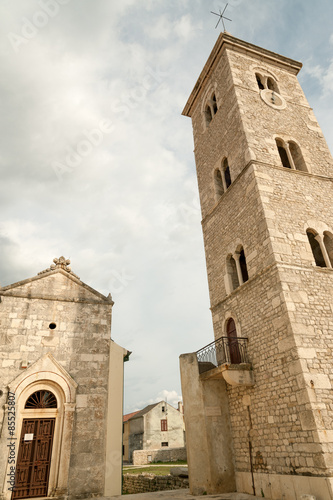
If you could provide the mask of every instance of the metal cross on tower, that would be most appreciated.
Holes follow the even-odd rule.
[[[224,19],[231,21],[233,21],[232,20],[224,16],[224,14],[228,6],[228,2],[225,7],[221,13],[221,9],[219,9],[219,14],[211,11],[212,14],[219,16],[219,19],[215,27],[215,30],[217,27],[221,20],[222,21],[224,32],[226,31],[224,21]]]

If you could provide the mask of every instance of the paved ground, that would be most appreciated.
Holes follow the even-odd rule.
[[[190,494],[188,489],[180,489],[178,490],[153,492],[149,493],[133,494],[121,496],[104,497],[100,497],[93,500],[113,500],[117,499],[128,500],[206,500],[210,499],[221,500],[262,500],[262,497],[258,497],[241,493],[233,493],[221,494],[198,496],[194,496]]]

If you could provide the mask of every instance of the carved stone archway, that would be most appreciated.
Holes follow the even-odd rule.
[[[16,425],[14,438],[16,438],[17,448],[20,439],[23,419],[28,417],[33,418],[55,418],[55,424],[54,437],[47,496],[58,496],[67,494],[70,457],[77,384],[67,372],[49,352],[33,364],[12,381],[8,387],[11,400],[15,399]],[[26,401],[35,392],[44,390],[51,391],[57,399],[57,408],[43,408],[29,409],[25,408]],[[11,500],[11,492],[6,483],[3,488],[2,497],[6,500]],[[6,475],[10,473],[10,464],[8,463]],[[8,409],[7,404],[5,418],[7,421]],[[7,439],[11,437],[7,428]],[[15,454],[15,460],[17,460],[18,447]]]

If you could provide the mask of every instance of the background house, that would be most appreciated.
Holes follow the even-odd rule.
[[[140,412],[138,411],[124,415],[123,418],[123,461],[128,463],[129,459],[129,442],[130,428],[130,424],[129,419],[136,414]]]
[[[165,401],[146,406],[143,410],[124,416],[124,432],[123,436],[124,450],[124,460],[132,460],[134,450],[155,450],[175,448],[185,448],[185,430],[183,414],[183,407],[181,403],[178,404],[178,409],[176,409]]]

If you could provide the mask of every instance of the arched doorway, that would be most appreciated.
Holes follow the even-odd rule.
[[[232,317],[230,318],[227,323],[227,328],[226,326],[228,341],[228,343],[230,359],[231,364],[240,364],[241,362],[241,357],[237,336],[237,334],[235,322]]]
[[[77,383],[72,378],[49,352],[21,373],[8,385],[8,391],[15,400],[16,422],[14,436],[7,429],[3,440],[15,439],[15,464],[11,465],[8,460],[5,475],[9,477],[11,471],[10,467],[14,466],[17,471],[18,459],[24,454],[20,449],[20,443],[26,434],[31,434],[38,436],[42,455],[48,448],[48,442],[53,437],[48,475],[48,485],[46,494],[33,494],[33,496],[66,496],[68,492],[68,481],[74,418]],[[32,498],[26,493],[13,495],[13,490],[8,488],[8,484],[4,483],[1,494],[4,500],[17,500],[21,498]],[[28,472],[22,467],[20,477],[16,474],[18,484]],[[9,453],[5,445],[5,453]],[[37,424],[31,421],[39,420]],[[30,421],[30,426],[25,422]]]
[[[45,390],[38,390],[29,396],[25,403],[24,409],[27,410],[23,419],[17,459],[15,488],[12,495],[12,500],[17,499],[47,496],[55,425],[56,418],[52,410],[57,409],[57,400],[55,396],[51,391]],[[47,409],[52,411],[40,418],[33,418],[36,410],[45,410]],[[30,411],[31,417],[28,416]]]

